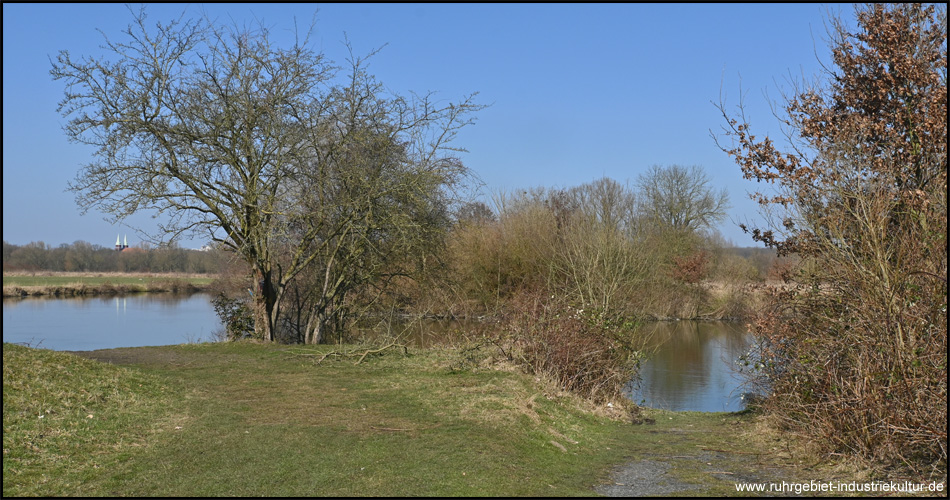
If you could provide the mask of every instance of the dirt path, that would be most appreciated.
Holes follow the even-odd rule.
[[[628,462],[612,470],[608,483],[597,486],[595,492],[610,497],[649,496],[743,496],[751,494],[738,492],[736,484],[796,482],[820,479],[817,471],[803,463],[776,439],[754,438],[755,417],[747,414],[670,412],[647,410],[655,420],[655,425],[637,426],[635,431],[643,435],[631,452]],[[770,496],[786,496],[792,493],[771,492],[759,494]]]
[[[107,363],[122,365],[148,364],[161,365],[179,365],[188,363],[201,358],[200,354],[191,354],[177,350],[164,349],[159,347],[133,347],[131,348],[118,348],[87,351],[62,351],[64,352]]]
[[[761,471],[753,471],[754,464],[743,464],[726,454],[715,452],[705,452],[694,457],[659,457],[655,459],[641,459],[630,462],[614,470],[611,475],[612,484],[601,485],[594,489],[599,493],[609,497],[677,495],[689,493],[713,496],[713,490],[721,490],[723,486],[730,489],[736,494],[735,487],[736,483],[758,483],[781,482],[771,473],[764,477]],[[693,482],[678,478],[686,471],[693,475],[697,471],[707,474],[709,480]],[[709,485],[712,480],[721,484]]]

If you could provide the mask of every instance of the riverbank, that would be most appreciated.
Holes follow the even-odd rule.
[[[190,293],[207,291],[218,276],[212,275],[177,273],[91,273],[44,272],[40,273],[3,273],[3,297],[47,296],[60,297],[108,295],[119,295],[131,293]]]
[[[388,350],[366,356],[323,356],[340,347],[218,343],[61,353],[4,344],[4,495],[91,496],[583,496],[595,494],[672,494],[736,496],[736,482],[797,482],[863,479],[854,469],[823,462],[766,429],[755,414],[687,413],[646,410],[642,424],[636,425],[610,407],[595,408],[534,377],[500,366],[472,366],[463,362],[465,353],[447,348]]]

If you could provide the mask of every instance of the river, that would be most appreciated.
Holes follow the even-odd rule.
[[[676,411],[739,411],[745,407],[740,395],[745,391],[742,378],[735,362],[749,350],[752,340],[742,323],[725,322],[671,321],[654,323],[644,326],[650,336],[650,347],[655,350],[647,361],[641,366],[639,383],[628,384],[628,393],[635,402],[648,406]]]
[[[167,345],[214,340],[214,332],[223,328],[210,303],[210,296],[206,294],[181,294],[148,293],[108,297],[70,298],[28,298],[3,300],[3,341],[56,350],[91,350],[124,347]]]

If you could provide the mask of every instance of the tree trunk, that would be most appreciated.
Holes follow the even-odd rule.
[[[312,330],[308,329],[309,338],[307,343],[312,344],[317,344],[321,343],[323,337],[324,331],[324,322],[323,318],[318,315],[315,320],[313,325]]]
[[[258,336],[265,341],[272,342],[275,340],[275,328],[277,317],[277,290],[272,281],[272,276],[270,271],[265,271],[258,268],[255,271],[255,288],[254,292],[255,308],[255,331]]]
[[[305,328],[305,335],[304,344],[318,344],[321,342],[323,335],[323,323],[321,315],[315,309],[309,314]]]
[[[319,307],[311,314],[311,324],[308,324],[308,344],[320,344],[324,339],[330,329],[328,323],[331,317],[331,315],[328,310],[332,306],[325,306]]]

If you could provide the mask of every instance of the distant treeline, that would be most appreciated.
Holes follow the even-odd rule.
[[[42,271],[88,272],[145,272],[164,273],[171,272],[194,273],[218,273],[225,256],[221,252],[214,250],[205,251],[180,248],[175,244],[151,248],[146,242],[140,246],[127,248],[121,251],[80,240],[70,244],[64,244],[54,247],[41,241],[37,241],[21,246],[3,241],[3,271],[37,272]]]

